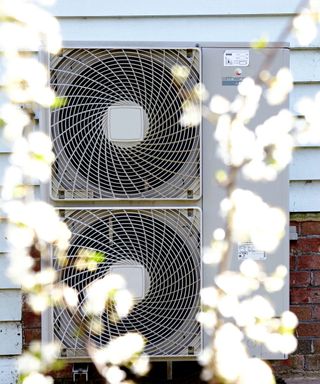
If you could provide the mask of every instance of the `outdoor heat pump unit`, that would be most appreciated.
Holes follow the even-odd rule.
[[[219,204],[224,195],[213,180],[213,173],[222,166],[216,155],[212,126],[203,118],[201,124],[187,127],[181,124],[184,100],[197,101],[193,88],[201,81],[212,95],[219,94],[231,99],[236,95],[239,82],[246,76],[256,77],[267,54],[274,53],[271,71],[275,73],[280,68],[288,65],[288,49],[284,43],[259,50],[251,49],[249,44],[170,43],[109,44],[67,43],[60,54],[45,59],[50,69],[51,85],[59,97],[64,97],[67,103],[59,108],[42,112],[41,125],[51,136],[56,157],[52,170],[50,187],[43,187],[46,198],[54,204],[72,232],[67,264],[61,268],[52,253],[52,264],[57,270],[60,281],[76,289],[79,297],[79,310],[74,313],[64,308],[54,308],[43,315],[43,340],[57,339],[62,345],[62,357],[75,362],[88,360],[86,349],[87,340],[98,346],[104,346],[112,338],[131,331],[139,331],[147,340],[146,351],[152,358],[167,360],[194,359],[208,341],[195,319],[200,304],[199,295],[200,289],[211,284],[214,277],[213,269],[201,263],[201,249],[210,245],[213,230],[220,225]],[[111,321],[106,311],[100,318],[103,332],[97,336],[85,318],[82,310],[86,289],[92,282],[110,273],[117,273],[124,276],[135,300],[135,306],[128,316],[117,322]],[[257,193],[270,204],[283,207],[288,212],[288,175],[284,171],[277,180],[270,183],[250,183],[240,179],[240,185]],[[77,270],[73,262],[81,248],[99,252],[105,255],[95,271]],[[266,255],[259,261],[267,272],[273,271],[278,264],[288,265],[288,234],[287,234],[274,254]],[[288,283],[285,289],[269,296],[278,314],[288,308]],[[270,107],[263,101],[253,125],[262,122],[282,107]],[[272,355],[258,345],[250,344],[251,355],[267,358],[286,358],[282,355]],[[172,75],[172,68],[177,65],[187,67],[189,75],[184,82],[180,82]],[[231,267],[236,270],[242,260],[236,246]],[[80,325],[83,332],[76,332]]]

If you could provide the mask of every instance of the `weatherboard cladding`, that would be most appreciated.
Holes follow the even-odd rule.
[[[160,2],[151,2],[146,0],[107,2],[103,0],[83,0],[80,8],[77,0],[58,0],[52,10],[61,23],[63,39],[67,41],[146,41],[205,41],[230,42],[251,41],[266,35],[270,41],[276,41],[282,30],[287,25],[300,1],[296,0],[272,0],[262,3],[251,0],[221,2],[220,0],[178,1],[164,0]],[[320,154],[320,147],[305,146],[298,149],[294,154],[293,163],[290,168],[290,212],[315,212],[320,210],[320,167],[316,167]],[[320,90],[320,73],[317,69],[320,62],[320,36],[308,47],[299,47],[293,37],[286,38],[291,47],[291,67],[294,76],[295,86],[290,99],[290,109],[295,112],[296,101],[302,96],[312,96]],[[22,336],[18,309],[0,315],[0,332],[3,340],[0,349],[0,384],[12,384],[16,375],[13,358],[4,357],[21,353]],[[0,293],[8,305],[20,306],[19,294],[4,275],[4,262],[0,255]],[[0,188],[3,183],[3,175],[10,149],[0,141]],[[9,251],[5,241],[5,232],[0,229],[0,251],[2,253]]]

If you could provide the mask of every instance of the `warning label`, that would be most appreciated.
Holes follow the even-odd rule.
[[[226,50],[224,53],[224,66],[248,66],[249,64],[249,50]]]
[[[238,259],[241,260],[249,259],[256,260],[266,260],[266,255],[264,251],[257,250],[252,242],[246,242],[238,245]]]

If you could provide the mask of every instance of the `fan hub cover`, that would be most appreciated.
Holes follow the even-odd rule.
[[[139,144],[144,139],[146,131],[145,114],[141,106],[127,104],[129,105],[112,105],[108,108],[107,115],[107,136],[108,140],[115,144],[130,146]]]

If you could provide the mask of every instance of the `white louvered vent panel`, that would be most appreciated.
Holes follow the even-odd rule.
[[[133,331],[139,331],[147,340],[146,351],[149,355],[159,357],[196,355],[201,349],[201,331],[195,318],[199,308],[199,293],[201,281],[200,242],[200,211],[196,209],[150,209],[128,210],[118,209],[112,210],[100,209],[84,210],[62,210],[65,221],[72,232],[71,244],[66,265],[60,266],[55,257],[53,263],[59,274],[59,280],[78,291],[80,308],[74,313],[62,308],[54,307],[54,332],[56,337],[63,345],[63,355],[71,358],[84,357],[88,354],[85,349],[88,341],[99,347],[104,346],[114,337]],[[82,314],[81,308],[84,304],[86,288],[93,282],[110,273],[119,273],[128,278],[128,288],[132,290],[136,298],[136,304],[128,317],[114,323],[106,311],[100,318],[103,331],[99,336],[94,333],[89,323]],[[106,256],[95,271],[76,269],[74,263],[79,250],[84,248],[101,252]]]
[[[196,199],[200,197],[200,126],[185,127],[180,124],[183,102],[188,99],[197,103],[194,87],[200,80],[199,76],[200,68],[198,49],[64,49],[62,55],[51,57],[51,84],[58,95],[65,98],[67,104],[51,111],[51,131],[56,159],[53,169],[52,182],[52,199],[80,200],[87,199]],[[186,81],[182,83],[175,80],[172,74],[173,65],[186,66],[190,73]]]

